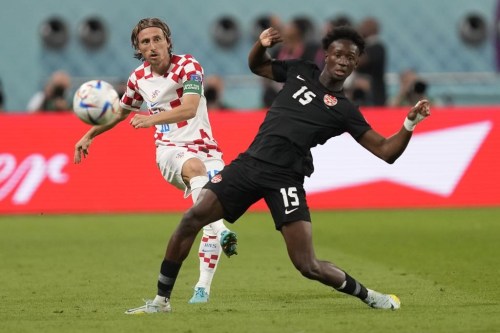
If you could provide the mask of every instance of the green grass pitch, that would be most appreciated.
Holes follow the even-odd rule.
[[[210,303],[203,305],[186,304],[198,275],[197,242],[182,268],[172,298],[173,313],[142,316],[127,316],[122,313],[128,308],[142,305],[142,298],[152,298],[156,291],[156,279],[167,240],[181,214],[125,215],[0,216],[0,332],[231,332],[468,332],[498,332],[500,325],[500,290],[498,280],[500,273],[500,208],[481,209],[395,210],[313,212],[314,242],[318,258],[332,261],[370,288],[399,295],[403,305],[400,311],[373,310],[361,302],[301,276],[293,267],[287,256],[281,234],[275,231],[269,213],[248,213],[232,227],[239,237],[239,255],[222,259],[213,283]]]

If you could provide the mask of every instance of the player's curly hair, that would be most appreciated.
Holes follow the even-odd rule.
[[[341,26],[331,30],[322,40],[322,44],[323,50],[327,51],[332,42],[337,40],[344,39],[352,41],[358,48],[360,55],[364,53],[365,47],[365,42],[363,38],[356,30],[351,27],[345,26]]]
[[[134,54],[134,58],[144,61],[144,57],[142,55],[139,51],[139,47],[138,34],[143,30],[147,28],[154,27],[160,28],[163,32],[170,45],[168,52],[171,56],[172,52],[173,44],[171,38],[171,33],[170,29],[166,23],[161,20],[157,18],[145,18],[141,19],[133,29],[131,35],[131,40],[132,46],[135,50]]]

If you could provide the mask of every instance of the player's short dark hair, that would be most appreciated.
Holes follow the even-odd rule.
[[[168,52],[172,55],[173,44],[171,40],[171,32],[169,27],[166,23],[161,20],[157,18],[145,18],[141,19],[133,29],[131,35],[131,40],[132,46],[135,50],[134,54],[134,58],[136,58],[142,61],[145,59],[139,51],[139,47],[138,34],[143,30],[147,28],[154,27],[160,28],[164,32],[165,38],[169,41],[170,45]]]
[[[322,44],[323,50],[327,51],[332,42],[342,39],[349,40],[353,42],[358,48],[360,55],[364,53],[365,46],[365,42],[363,38],[354,28],[347,26],[341,26],[333,29],[328,33],[326,35],[322,40]]]

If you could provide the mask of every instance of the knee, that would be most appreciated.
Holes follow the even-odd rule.
[[[184,232],[194,233],[198,233],[200,230],[211,222],[213,222],[210,219],[206,209],[201,205],[195,205],[185,212],[183,216],[180,224]]]
[[[206,168],[204,164],[200,159],[196,158],[191,158],[185,162],[182,168],[182,174],[190,178],[194,177],[195,176],[203,176],[207,174]]]
[[[193,207],[186,212],[184,214],[181,220],[179,227],[181,233],[186,234],[196,234],[200,231],[203,226],[199,221],[197,214],[193,211]]]
[[[295,263],[294,263],[296,268],[302,275],[303,276],[309,279],[317,279],[320,274],[320,266],[317,262],[316,260],[305,260]]]

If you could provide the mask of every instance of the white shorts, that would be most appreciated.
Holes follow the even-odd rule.
[[[184,182],[181,174],[183,165],[186,161],[192,158],[198,158],[204,163],[207,170],[207,175],[210,179],[224,168],[224,162],[222,159],[214,157],[208,157],[188,151],[187,149],[182,147],[162,146],[161,145],[156,148],[156,161],[161,173],[165,180],[179,189],[185,191],[185,197],[189,196],[190,192],[190,188]]]

